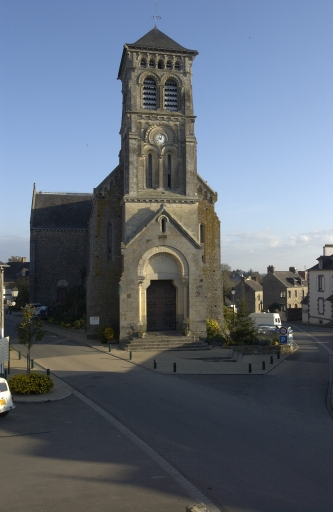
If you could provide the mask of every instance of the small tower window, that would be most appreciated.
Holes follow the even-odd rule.
[[[172,158],[170,154],[168,155],[167,156],[167,188],[171,189],[171,178],[172,162]]]
[[[166,69],[171,70],[172,68],[172,62],[171,61],[167,61],[166,68]]]
[[[109,260],[113,260],[113,227],[111,223],[108,223],[107,228],[107,259]]]
[[[204,224],[200,224],[199,227],[199,231],[200,243],[205,243],[205,226]]]
[[[147,64],[146,59],[142,58],[140,62],[140,66],[143,68],[146,68],[147,66]]]
[[[164,62],[161,58],[158,62],[158,69],[164,69],[165,65],[164,67]]]
[[[167,221],[165,217],[164,216],[161,220],[161,230],[164,234],[166,231],[166,227]]]
[[[153,176],[152,167],[152,154],[150,153],[148,154],[147,165],[147,172],[146,187],[148,188],[152,188],[152,174]]]
[[[155,68],[155,61],[154,59],[150,59],[149,63],[149,67],[151,68]]]
[[[178,60],[175,64],[175,70],[179,71],[181,69],[181,65],[179,61]]]
[[[173,80],[167,80],[165,86],[164,109],[170,111],[177,111],[178,109],[178,92],[177,83]]]
[[[152,110],[156,110],[157,108],[157,103],[156,82],[152,78],[148,78],[144,80],[143,87],[143,105],[144,109]]]

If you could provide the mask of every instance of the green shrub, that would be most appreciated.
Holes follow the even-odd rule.
[[[216,336],[221,335],[222,333],[221,329],[217,321],[212,319],[207,319],[206,322],[207,336],[208,338],[212,338]]]
[[[37,373],[31,373],[29,374],[17,374],[10,378],[8,382],[11,393],[24,395],[29,394],[43,394],[47,393],[52,389],[54,385],[53,381],[50,376],[44,375]]]
[[[101,342],[102,343],[106,343],[108,342],[115,337],[115,332],[113,328],[111,327],[100,328],[98,335]]]

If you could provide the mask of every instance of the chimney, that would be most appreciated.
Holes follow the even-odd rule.
[[[295,274],[297,273],[296,267],[289,267],[289,272],[291,272]]]
[[[275,267],[271,265],[267,267],[267,273],[270,273],[275,274]]]
[[[323,256],[329,256],[333,255],[333,245],[331,244],[325,244],[325,246],[323,248]]]
[[[242,274],[241,279],[242,283],[245,283],[246,279]]]
[[[26,258],[27,257],[22,257],[22,263],[25,263],[27,261]]]

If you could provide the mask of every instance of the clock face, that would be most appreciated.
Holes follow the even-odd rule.
[[[160,133],[155,136],[155,142],[158,144],[164,144],[166,141],[166,136],[164,134]]]

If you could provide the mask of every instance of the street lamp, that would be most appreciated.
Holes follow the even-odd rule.
[[[235,289],[233,288],[232,287],[231,292],[233,303],[233,327],[235,327],[235,299],[234,301],[235,297]]]

